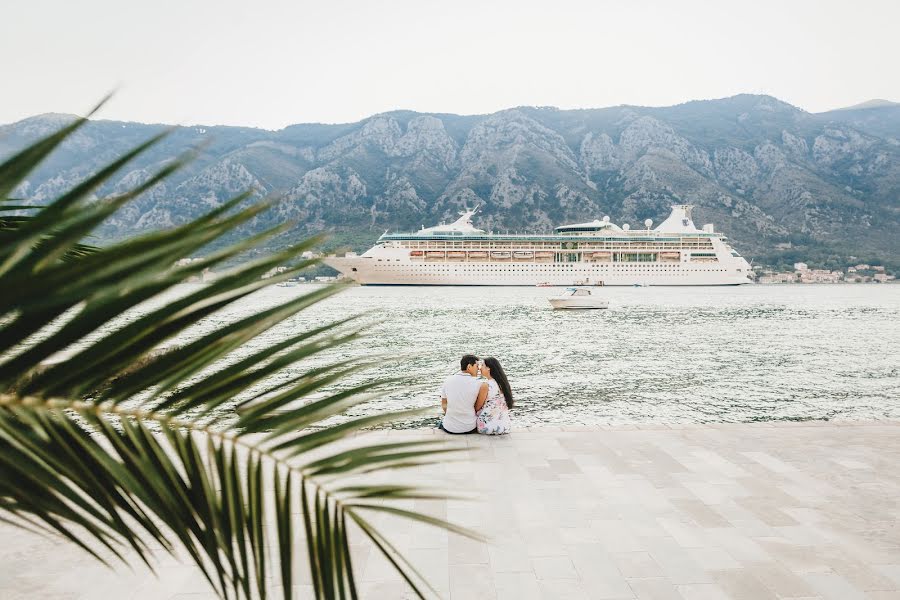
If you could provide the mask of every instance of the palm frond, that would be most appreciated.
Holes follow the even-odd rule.
[[[14,235],[20,232],[23,228],[27,227],[33,218],[33,213],[42,207],[31,205],[26,205],[0,204],[0,236]],[[99,249],[94,245],[83,243],[77,243],[70,246],[60,259],[65,262],[71,262],[85,257]],[[14,214],[2,214],[4,213],[16,213]]]
[[[142,185],[120,196],[97,200],[91,195],[112,175],[162,138],[154,138],[114,161],[44,207],[32,208],[9,198],[22,179],[85,120],[79,120],[0,164],[0,347],[0,519],[42,534],[63,537],[105,563],[141,561],[153,568],[155,542],[168,553],[187,552],[220,598],[267,598],[270,573],[279,575],[284,598],[293,595],[296,534],[302,533],[317,598],[357,598],[347,525],[350,520],[392,562],[420,597],[433,590],[364,515],[374,511],[468,535],[476,534],[444,521],[391,505],[393,501],[446,498],[439,491],[367,480],[368,474],[444,461],[456,450],[430,440],[365,445],[350,436],[362,429],[421,412],[411,410],[334,420],[349,408],[368,400],[389,382],[373,380],[347,384],[371,361],[326,357],[365,334],[368,323],[353,318],[319,325],[246,353],[242,349],[269,330],[339,292],[342,286],[323,287],[183,342],[203,320],[271,284],[288,279],[312,263],[297,258],[319,240],[315,239],[225,268],[286,229],[280,226],[230,245],[183,266],[174,266],[265,210],[268,203],[247,204],[248,194],[240,195],[191,223],[98,248],[86,245],[84,239],[118,209],[178,169],[190,158],[173,161]],[[140,307],[205,269],[224,270],[219,279],[146,310]],[[295,265],[269,280],[261,276],[287,262]]]

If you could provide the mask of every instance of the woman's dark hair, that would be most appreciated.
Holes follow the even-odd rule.
[[[484,359],[484,363],[490,370],[491,377],[496,381],[505,399],[508,408],[512,408],[514,403],[510,386],[504,370],[497,359],[493,357],[488,357]]]
[[[478,357],[470,354],[467,354],[462,357],[460,363],[461,371],[465,371],[469,366],[475,364],[479,361]]]

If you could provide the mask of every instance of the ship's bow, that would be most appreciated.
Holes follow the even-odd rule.
[[[328,266],[338,271],[346,277],[358,283],[361,283],[359,270],[357,264],[359,259],[355,257],[340,257],[330,256],[322,259],[322,262]]]

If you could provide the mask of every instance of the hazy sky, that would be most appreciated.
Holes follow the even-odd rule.
[[[474,114],[522,105],[551,105],[563,108],[598,107],[621,104],[666,105],[745,92],[770,94],[814,113],[874,98],[900,99],[899,0],[749,0],[737,1],[665,0],[372,1],[180,0],[2,0],[0,7],[0,54],[4,91],[0,106],[0,124],[43,112],[82,113],[109,90],[119,90],[100,117],[149,122],[250,125],[273,129],[300,122],[346,122],[393,109]]]

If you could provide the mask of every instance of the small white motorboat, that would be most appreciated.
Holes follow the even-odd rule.
[[[575,287],[567,287],[560,296],[548,299],[553,309],[607,309],[609,305],[609,301],[594,294],[590,289]]]

